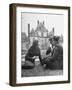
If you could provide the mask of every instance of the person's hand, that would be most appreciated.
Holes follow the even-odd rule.
[[[44,55],[43,58],[47,58],[48,56],[49,55]]]
[[[35,56],[33,57],[32,58],[32,59],[36,59],[36,56]]]

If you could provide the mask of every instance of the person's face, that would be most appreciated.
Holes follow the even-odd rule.
[[[52,44],[52,38],[50,41],[50,44]]]
[[[52,40],[51,39],[50,44],[52,44]]]
[[[56,41],[54,40],[52,40],[52,45],[56,46],[54,45],[56,45]]]

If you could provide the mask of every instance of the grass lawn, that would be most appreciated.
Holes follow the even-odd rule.
[[[25,70],[27,69],[22,69],[21,75],[22,77],[26,77],[39,76],[49,76],[62,75],[63,74],[63,70],[56,70],[44,69],[45,68],[41,66],[37,60],[36,63],[36,64],[34,68],[33,69],[29,69]]]

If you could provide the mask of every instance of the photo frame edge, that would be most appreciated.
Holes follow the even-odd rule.
[[[9,25],[10,30],[9,34],[10,32],[10,43],[9,41],[10,47],[9,46],[10,50],[9,53],[10,51],[10,57],[9,55],[10,60],[9,63],[10,67],[9,72],[9,83],[12,87],[13,86],[16,84],[16,7],[13,7],[15,6],[11,4],[9,5],[9,9],[10,13],[9,11],[10,18],[9,23],[10,21],[10,27]]]
[[[23,7],[23,5],[28,6],[28,7],[31,6],[33,7],[34,5],[32,4],[19,4],[15,3],[17,4],[10,4],[9,8],[10,14],[10,58],[9,56],[10,60],[9,64],[10,62],[9,66],[10,64],[9,68],[10,66],[9,73],[9,84],[12,86],[23,86],[38,85],[52,84],[65,83],[69,83],[70,81],[70,7],[58,6],[55,7],[56,6],[50,6],[50,8],[54,8],[53,7],[57,8],[58,10],[58,8],[61,9],[67,9],[68,11],[68,49],[69,47],[68,54],[68,81],[64,81],[50,82],[44,82],[40,83],[42,82],[36,83],[29,83],[25,84],[23,83],[17,84],[16,81],[16,7],[20,7],[19,6]],[[46,6],[47,9],[48,7],[48,5],[37,5],[40,7],[40,6],[43,7],[41,6],[45,7]],[[35,7],[37,6],[35,3]],[[12,16],[12,20],[11,18]],[[12,66],[13,65],[15,66]]]

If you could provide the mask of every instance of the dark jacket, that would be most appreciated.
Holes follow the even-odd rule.
[[[37,47],[31,46],[27,53],[25,57],[25,60],[32,61],[30,62],[35,63],[35,59],[32,59],[32,57],[37,56],[39,56],[40,63],[41,61],[41,57],[40,50],[38,46]]]
[[[62,69],[63,67],[63,48],[60,46],[58,45],[57,44],[53,50],[52,55],[49,57],[47,57],[46,62],[47,66],[50,66],[51,68],[58,69]]]
[[[46,52],[46,56],[47,55],[51,53],[51,47],[49,47]]]

